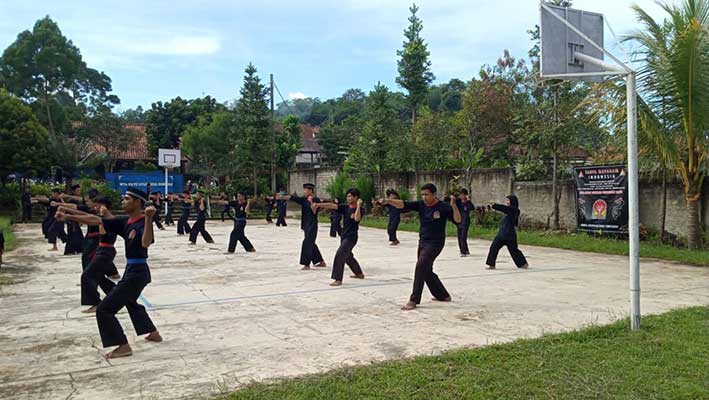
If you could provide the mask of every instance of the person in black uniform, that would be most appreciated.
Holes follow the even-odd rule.
[[[359,190],[355,188],[351,188],[347,192],[346,198],[347,204],[340,205],[336,203],[316,203],[312,206],[316,209],[323,208],[333,210],[337,209],[343,218],[343,226],[340,235],[340,245],[336,253],[333,263],[332,277],[333,281],[329,286],[338,286],[342,285],[345,263],[349,266],[353,274],[350,278],[364,279],[364,274],[358,262],[355,258],[352,252],[358,240],[358,229],[363,213]]]
[[[245,228],[247,221],[247,217],[250,211],[253,199],[247,201],[244,194],[240,192],[237,195],[237,200],[227,202],[223,200],[216,201],[213,203],[222,205],[226,203],[235,210],[234,218],[234,227],[231,233],[228,248],[228,253],[234,253],[236,249],[237,241],[241,243],[247,252],[255,252],[256,250],[245,234]]]
[[[281,226],[286,227],[287,225],[285,217],[286,217],[287,207],[287,201],[285,197],[284,198],[285,193],[279,193],[276,198],[277,217],[277,221],[276,226],[279,227]]]
[[[388,219],[387,232],[389,237],[390,245],[395,246],[399,245],[400,243],[397,237],[397,232],[400,221],[401,213],[401,209],[397,208],[390,204],[384,206],[387,211],[388,215]],[[386,193],[388,199],[396,200],[400,199],[399,194],[393,189],[388,189]]]
[[[56,220],[55,215],[58,207],[63,202],[61,198],[61,190],[53,187],[50,199],[45,196],[37,196],[32,198],[32,202],[39,202],[44,203],[47,207],[47,214],[42,222],[42,231],[48,242],[54,246],[49,251],[58,251],[57,242],[57,237],[63,242],[67,242],[67,237],[64,228],[64,222]]]
[[[4,251],[5,249],[5,242],[4,233],[2,227],[0,227],[0,266],[2,266],[3,260],[2,261]]]
[[[160,191],[153,194],[148,200],[152,200],[153,204],[156,209],[156,212],[152,222],[161,230],[165,230],[165,228],[161,222],[161,216],[163,204],[163,200],[162,195]]]
[[[273,210],[275,202],[275,196],[266,196],[265,199],[266,216],[266,220],[268,224],[272,224],[273,223],[272,219],[271,214]]]
[[[457,235],[460,253],[461,257],[466,257],[470,255],[469,249],[467,241],[470,224],[470,212],[475,209],[474,205],[468,196],[468,190],[464,188],[459,190],[459,198],[456,199],[456,204],[461,214],[462,219],[460,224],[457,225]]]
[[[330,226],[330,233],[329,233],[331,237],[336,237],[341,234],[342,230],[342,222],[343,216],[340,211],[338,207],[331,209],[330,218],[331,223]],[[339,198],[334,198],[332,202],[337,206],[339,206]]]
[[[188,222],[189,217],[193,202],[191,195],[187,190],[185,190],[181,199],[182,203],[181,210],[181,214],[177,224],[177,231],[178,235],[191,234],[191,228]]]
[[[166,226],[170,226],[174,225],[173,215],[175,198],[173,193],[169,192],[167,196],[165,201],[165,205],[167,209],[167,212],[165,218],[165,224]]]
[[[303,184],[303,197],[297,196],[296,194],[285,196],[285,198],[298,204],[301,206],[301,228],[304,232],[304,239],[302,243],[300,258],[300,264],[303,266],[301,270],[309,270],[311,263],[316,267],[327,267],[324,261],[316,242],[318,230],[317,209],[313,209],[312,204],[322,202],[319,198],[314,196],[314,185],[310,183]]]
[[[86,269],[94,255],[98,244],[99,231],[98,226],[88,225],[86,234],[82,240],[81,252],[82,272]],[[87,199],[79,204],[72,202],[68,202],[59,204],[59,211],[67,212],[69,210],[77,210],[83,213],[91,213],[95,214],[95,205],[94,200],[98,195],[98,190],[93,188],[89,190]],[[68,199],[71,200],[77,201],[74,199]]]
[[[204,240],[208,243],[214,243],[213,239],[206,229],[207,208],[206,199],[203,191],[199,190],[197,194],[197,198],[195,203],[195,207],[197,212],[197,218],[191,229],[189,241],[190,241],[190,245],[195,245],[198,234],[201,234]]]
[[[123,209],[127,215],[119,217],[106,218],[90,215],[67,215],[63,213],[57,213],[57,219],[65,219],[90,225],[103,225],[106,232],[119,235],[124,238],[127,264],[123,277],[98,305],[96,309],[96,317],[103,347],[119,346],[107,354],[105,358],[118,358],[132,355],[132,350],[116,315],[123,307],[127,308],[131,320],[138,335],[147,334],[145,340],[159,342],[163,340],[147,313],[146,308],[137,302],[142,291],[151,281],[151,274],[147,263],[148,248],[154,241],[152,218],[156,210],[151,206],[146,208],[143,215],[143,207],[148,199],[146,193],[129,187],[123,199]]]
[[[450,205],[438,200],[436,196],[437,188],[430,182],[421,187],[422,201],[406,201],[390,199],[382,199],[378,202],[383,205],[390,204],[404,211],[415,211],[419,212],[420,225],[418,255],[414,278],[413,290],[409,300],[401,309],[406,310],[413,310],[420,304],[424,284],[429,288],[436,301],[450,301],[451,297],[438,277],[433,271],[433,264],[445,245],[445,234],[447,220],[451,219],[458,225],[461,221],[461,216],[456,204],[456,196],[450,196]]]
[[[507,246],[509,252],[517,268],[526,269],[529,267],[525,257],[518,247],[517,241],[516,228],[519,224],[519,217],[520,213],[519,206],[519,201],[515,195],[508,195],[504,204],[491,203],[490,206],[494,209],[505,214],[500,224],[500,227],[497,235],[493,241],[490,247],[486,262],[487,268],[491,270],[496,269],[496,261],[499,251],[503,246]]]
[[[214,204],[221,204],[225,205],[221,213],[221,221],[224,222],[225,220],[225,215],[229,217],[230,207],[232,206],[230,206],[228,197],[226,193],[222,192],[220,196],[219,201]]]
[[[67,236],[67,240],[65,244],[65,248],[64,255],[82,254],[83,244],[83,233],[79,224],[72,221],[66,222]],[[81,188],[79,184],[73,184],[70,189],[70,194],[63,194],[62,199],[66,202],[73,203],[77,205],[85,204],[83,197],[81,195]]]
[[[21,198],[22,206],[22,222],[27,223],[31,222],[32,216],[32,197],[29,190],[29,187],[25,187],[24,191],[22,194],[22,200]]]

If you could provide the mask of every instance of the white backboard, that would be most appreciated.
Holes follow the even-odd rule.
[[[579,61],[574,56],[576,51],[603,61],[604,53],[575,32],[553,15],[546,9],[540,5],[540,35],[541,41],[540,70],[542,78],[567,74],[592,73],[602,72],[604,68]],[[556,14],[568,22],[599,46],[604,47],[604,18],[602,14],[556,6],[546,3],[544,4]],[[598,78],[586,78],[586,80],[598,80]],[[571,77],[569,79],[580,79]]]
[[[171,168],[179,167],[181,158],[181,151],[173,149],[159,149],[158,158],[158,165],[162,167]]]

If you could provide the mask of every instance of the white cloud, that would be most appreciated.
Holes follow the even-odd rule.
[[[288,97],[290,100],[297,99],[303,99],[308,97],[303,93],[301,92],[290,92],[288,93]]]

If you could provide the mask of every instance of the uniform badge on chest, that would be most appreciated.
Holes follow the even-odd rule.
[[[440,219],[440,211],[434,211],[433,216],[434,219]]]
[[[137,234],[136,230],[134,229],[130,231],[128,236],[131,240],[135,238]]]

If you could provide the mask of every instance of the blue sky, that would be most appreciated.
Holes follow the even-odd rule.
[[[264,82],[272,72],[284,97],[336,97],[349,88],[356,87],[368,91],[379,81],[396,90],[396,50],[401,47],[410,1],[389,0],[293,1],[259,1],[221,0],[193,1],[179,0],[167,1],[3,0],[0,4],[0,48],[6,48],[22,30],[30,29],[37,19],[49,15],[57,22],[65,35],[78,45],[88,66],[104,71],[112,78],[114,91],[121,99],[120,110],[141,105],[148,109],[152,102],[177,97],[192,98],[209,94],[221,101],[230,101],[237,97],[246,64],[254,62]],[[483,64],[492,63],[508,48],[515,57],[525,57],[531,44],[526,31],[538,21],[538,2],[534,0],[426,0],[417,2],[424,25],[423,35],[428,43],[437,84],[455,78],[467,80],[475,76]],[[637,27],[629,5],[636,3],[648,9],[654,17],[663,15],[652,0],[576,0],[573,7],[603,13],[618,37]],[[616,49],[624,60],[623,48],[614,47],[615,38],[607,30],[606,45]]]

